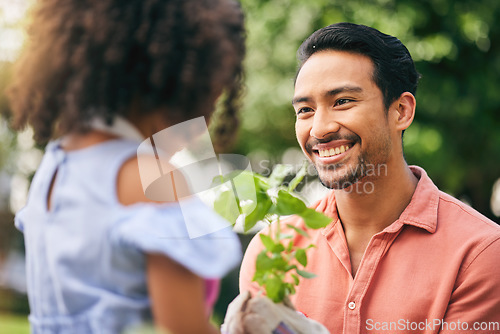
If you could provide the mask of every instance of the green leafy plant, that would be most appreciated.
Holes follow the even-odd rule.
[[[236,171],[220,177],[216,178],[215,183],[220,186],[213,206],[217,212],[231,222],[236,222],[239,218],[244,221],[243,225],[245,233],[253,228],[257,222],[262,221],[269,223],[276,221],[275,228],[269,228],[269,234],[259,234],[264,248],[257,256],[255,274],[253,278],[265,291],[268,297],[275,302],[281,302],[286,297],[295,293],[295,288],[300,282],[299,276],[306,278],[312,278],[316,275],[305,270],[307,263],[307,250],[315,246],[311,244],[304,248],[294,245],[292,235],[280,232],[280,220],[281,216],[297,215],[301,217],[308,228],[316,229],[324,227],[331,222],[331,218],[310,208],[298,197],[294,191],[306,175],[306,166],[305,164],[288,184],[284,184],[284,180],[292,171],[291,166],[277,165],[269,177],[247,171]],[[310,238],[306,231],[289,224],[287,226],[302,236]]]

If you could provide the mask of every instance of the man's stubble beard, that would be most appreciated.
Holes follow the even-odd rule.
[[[368,167],[374,168],[378,166],[386,165],[391,151],[391,144],[389,136],[382,135],[378,140],[376,147],[379,150],[364,150],[357,158],[357,165],[347,165],[343,162],[333,165],[329,165],[323,168],[319,168],[313,164],[318,174],[319,180],[322,185],[330,189],[339,190],[347,188],[357,183],[367,176]],[[339,171],[343,168],[347,168],[338,176],[331,176],[335,178],[331,181],[328,174],[330,169],[332,172]],[[377,154],[368,154],[367,151],[377,151]],[[322,177],[322,170],[327,174]]]
[[[314,167],[316,169],[320,183],[327,188],[335,190],[339,190],[344,189],[356,183],[362,179],[366,174],[367,166],[364,158],[360,156],[358,159],[358,164],[354,168],[350,167],[345,167],[348,169],[339,176],[338,176],[333,180],[329,180],[328,176],[322,176],[322,173],[315,164]],[[335,171],[345,165],[341,162],[340,164],[332,165],[320,169],[328,173],[330,170]]]

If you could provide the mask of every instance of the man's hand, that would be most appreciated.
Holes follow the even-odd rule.
[[[232,301],[228,308],[224,322],[221,329],[223,334],[277,334],[284,333],[307,334],[330,334],[324,326],[317,322],[306,317],[295,310],[292,305],[286,305],[283,303],[274,304],[269,298],[262,296],[257,296],[252,298],[248,291],[244,291]]]

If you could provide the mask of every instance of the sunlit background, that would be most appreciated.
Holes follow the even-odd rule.
[[[290,103],[296,66],[295,53],[301,42],[314,30],[335,22],[346,21],[369,25],[401,39],[411,52],[419,71],[423,75],[417,95],[417,113],[414,123],[405,134],[405,155],[408,163],[423,166],[440,188],[469,204],[496,222],[500,222],[500,80],[500,25],[496,22],[500,15],[500,2],[495,0],[422,0],[374,0],[370,2],[358,0],[309,0],[242,0],[247,15],[248,51],[246,62],[246,80],[247,88],[243,106],[240,138],[233,151],[249,156],[254,170],[266,173],[277,163],[301,165],[303,158],[294,137],[294,115]],[[13,214],[24,205],[30,180],[43,154],[34,144],[30,130],[15,134],[9,130],[7,116],[0,118],[0,333],[29,333],[26,318],[28,310],[25,292],[22,236],[13,228]],[[12,64],[18,57],[28,37],[24,29],[32,0],[0,0],[0,88],[3,92],[10,79]],[[216,317],[222,318],[227,304],[237,293],[237,270],[224,280],[223,291],[216,309]],[[311,175],[302,189],[309,202],[321,195],[322,189]],[[3,93],[0,97],[0,108],[5,112],[9,110]]]
[[[29,333],[29,328],[27,324],[26,315],[29,311],[27,302],[24,263],[24,248],[21,235],[13,226],[13,215],[25,202],[30,178],[39,163],[39,158],[33,159],[33,153],[38,157],[42,154],[33,147],[33,142],[25,133],[16,135],[9,130],[6,118],[0,116],[0,333]],[[11,64],[18,58],[26,39],[26,33],[23,26],[27,19],[27,11],[32,1],[20,0],[0,0],[0,88],[2,92],[0,96],[0,106],[3,112],[6,108],[6,102],[3,92],[10,79]],[[26,159],[32,163],[30,168],[22,161]],[[27,152],[32,152],[30,157],[26,156]]]

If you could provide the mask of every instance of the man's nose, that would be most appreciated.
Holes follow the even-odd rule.
[[[311,130],[310,131],[310,136],[315,138],[320,139],[326,138],[330,134],[338,132],[340,129],[340,125],[333,118],[331,114],[329,115],[328,111],[323,109],[317,109],[314,115],[314,118]]]

